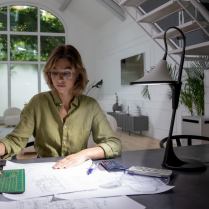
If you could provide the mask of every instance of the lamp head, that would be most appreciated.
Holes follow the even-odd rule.
[[[177,83],[177,82],[173,80],[169,74],[168,66],[167,61],[163,59],[163,60],[160,61],[153,70],[142,78],[136,81],[130,83],[130,85],[154,85],[169,84],[173,84]]]

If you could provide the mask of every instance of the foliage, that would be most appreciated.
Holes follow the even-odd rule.
[[[10,35],[10,53],[11,61],[38,61],[38,36],[24,35]],[[29,6],[28,7],[18,6],[10,6],[10,31],[18,31],[37,32],[38,30],[37,26],[38,14],[38,8]],[[41,29],[40,27],[41,32],[61,33],[65,32],[64,28],[60,20],[50,13],[44,10],[40,9],[40,21]],[[56,46],[65,44],[65,37],[57,36],[41,36],[41,61],[46,61],[49,56],[51,52]],[[0,35],[0,61],[7,61],[7,35]],[[7,31],[7,7],[2,7],[0,10],[0,31]]]
[[[65,33],[65,32],[64,28],[62,24],[59,20],[59,19],[55,17],[55,16],[50,13],[43,10],[40,10],[40,18],[41,32],[48,32],[61,33]],[[45,11],[46,13],[44,16]]]
[[[0,35],[0,61],[7,61],[7,35]]]
[[[100,81],[96,83],[96,84],[91,87],[91,89],[84,95],[87,95],[89,91],[96,87],[96,88],[100,88],[98,87],[103,84],[103,80]],[[89,81],[88,80],[88,82],[89,82]]]
[[[184,70],[185,74],[185,75],[182,76],[182,88],[180,94],[179,103],[189,110],[188,111],[192,114],[191,115],[197,114],[198,115],[204,115],[204,70],[205,70],[209,69],[209,62],[207,61],[195,61],[190,64],[191,69]],[[171,64],[169,64],[168,67],[169,73],[173,80],[177,80],[178,76],[178,70],[176,66],[176,64],[173,68]],[[142,92],[141,92],[143,97],[146,98],[151,99],[149,91],[148,86],[144,86]],[[172,99],[172,91],[170,88],[167,93],[167,97],[168,99]],[[154,68],[153,66],[149,72]]]
[[[10,60],[13,61],[38,61],[38,51],[37,53],[38,47],[37,41],[37,36],[18,35],[11,35],[10,47]],[[21,48],[22,50],[19,49]]]
[[[65,43],[65,37],[51,36],[41,36],[41,61],[46,61],[49,56],[54,48],[59,45],[64,45]]]
[[[7,7],[1,7],[0,10],[0,22],[1,20],[0,25],[0,31],[7,31]]]
[[[10,9],[10,30],[13,31],[22,31],[33,32],[37,32],[37,18],[38,14],[37,7],[18,8],[15,6],[11,6]]]

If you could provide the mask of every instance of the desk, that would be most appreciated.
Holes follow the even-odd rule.
[[[169,191],[163,193],[151,195],[139,195],[129,196],[129,197],[145,206],[148,209],[188,209],[209,209],[209,167],[206,171],[200,172],[187,172],[173,171],[173,176],[171,180],[169,185],[173,185],[176,187]],[[121,156],[115,159],[120,163],[126,167],[128,167],[132,165],[136,165],[150,167],[161,168],[161,164],[163,159],[164,153],[164,149],[155,149],[153,150],[149,150],[133,151],[123,152]],[[209,162],[209,145],[195,145],[188,147],[179,147],[174,149],[178,157],[192,157],[201,160],[205,162]],[[54,162],[64,157],[60,157],[56,158],[43,158],[35,159],[13,160],[13,162],[22,163]]]

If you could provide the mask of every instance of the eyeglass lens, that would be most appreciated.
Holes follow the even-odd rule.
[[[58,75],[61,74],[63,75],[61,76],[65,79],[71,79],[72,77],[72,72],[68,71],[64,72],[53,71],[49,72],[51,73],[51,78],[58,78]]]

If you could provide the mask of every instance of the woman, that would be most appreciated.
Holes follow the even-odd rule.
[[[34,96],[21,112],[20,121],[13,131],[4,138],[0,140],[0,158],[4,159],[19,153],[25,148],[28,140],[32,134],[35,138],[34,146],[37,153],[42,157],[48,157],[67,156],[63,159],[58,161],[54,166],[55,169],[67,168],[79,165],[89,159],[113,158],[121,155],[121,142],[116,136],[97,102],[93,98],[82,95],[87,83],[87,75],[82,63],[81,57],[78,51],[70,45],[56,47],[48,59],[43,72],[46,81],[51,91],[38,94]],[[98,145],[93,148],[87,148],[88,138],[92,130],[94,140]]]

